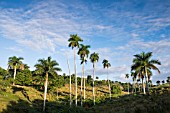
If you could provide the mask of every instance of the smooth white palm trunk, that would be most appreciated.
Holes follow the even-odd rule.
[[[142,80],[143,90],[144,94],[146,94],[144,81],[143,82],[143,77]]]
[[[16,66],[14,66],[14,78],[13,85],[15,85],[15,81],[16,73]]]
[[[74,65],[75,77],[75,103],[77,107],[77,80],[76,67],[76,50],[74,48]]]
[[[84,62],[83,65],[83,73],[84,77],[83,75],[84,79],[84,102],[86,97],[85,92],[85,87],[86,89],[85,84],[85,79],[84,66]]]
[[[14,68],[14,79],[15,81],[16,73],[16,65]]]
[[[46,79],[45,83],[44,96],[44,100],[43,107],[43,111],[45,111],[45,107],[46,101],[47,90],[48,78],[48,73],[46,71]]]
[[[83,68],[82,66],[82,70],[81,81],[81,89],[80,93],[81,101],[81,107],[83,105],[82,100],[82,92],[83,80]]]
[[[148,77],[148,76],[146,67],[145,66],[146,78],[146,83],[148,92],[149,94],[149,87],[148,80],[149,82]]]
[[[95,70],[95,63],[93,63],[93,69],[94,67],[93,72],[93,102],[95,106],[95,95],[94,82]]]
[[[71,82],[71,76],[70,71],[70,67],[69,62],[67,57],[67,59],[68,68],[70,79],[70,106],[72,106],[72,95]]]
[[[109,87],[110,99],[111,101],[111,91],[110,82],[108,78],[108,67],[107,70],[107,79]]]

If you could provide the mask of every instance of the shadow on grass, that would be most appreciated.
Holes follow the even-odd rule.
[[[54,101],[47,101],[46,104],[46,109],[44,113],[170,113],[170,92],[166,92],[162,91],[162,93],[157,92],[155,96],[155,93],[150,95],[136,94],[126,95],[116,98],[112,98],[111,100],[108,98],[97,100],[97,97],[96,100],[96,104],[97,105],[93,106],[93,102],[92,100],[88,100],[82,105],[85,107],[76,107],[74,106],[70,107],[69,104],[68,99],[62,99],[64,100],[58,102]],[[6,108],[7,109],[3,109],[2,113],[43,113],[42,109],[43,101],[43,100],[36,99],[32,101],[32,102],[20,99],[17,101],[10,101]],[[80,102],[78,102],[78,105],[80,105]]]
[[[39,100],[37,99],[33,101],[31,102],[33,103],[20,99],[16,102],[17,101],[10,101],[9,104],[8,104],[6,109],[3,109],[2,113],[87,113],[85,109],[81,107],[77,106],[79,107],[72,106],[74,107],[69,107],[69,105],[63,105],[63,103],[55,102],[48,102],[47,100],[46,104],[46,108],[44,112],[42,111],[43,101],[44,100]]]
[[[21,87],[12,86],[13,92],[14,94],[19,91],[23,91],[25,89]]]

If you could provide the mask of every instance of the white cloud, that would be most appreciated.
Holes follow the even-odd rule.
[[[23,52],[23,49],[16,47],[9,47],[5,49],[16,52]]]
[[[23,8],[16,9],[12,8],[6,8],[4,9],[0,8],[0,32],[3,38],[7,38],[13,40],[19,44],[23,45],[34,50],[43,51],[53,52],[61,54],[65,56],[66,53],[69,54],[69,59],[72,59],[73,54],[72,48],[66,49],[68,42],[69,34],[77,33],[86,41],[92,43],[97,40],[96,37],[106,37],[105,39],[110,41],[110,45],[113,43],[112,47],[104,44],[100,48],[90,50],[93,52],[98,52],[100,56],[99,67],[102,67],[102,60],[107,59],[111,62],[112,66],[109,71],[110,75],[113,74],[114,77],[120,80],[122,79],[123,75],[129,71],[131,62],[134,54],[140,53],[142,51],[153,51],[155,57],[160,59],[162,62],[162,67],[160,67],[163,72],[165,76],[170,72],[166,70],[170,68],[169,64],[169,60],[170,38],[166,28],[170,26],[170,8],[165,6],[166,2],[162,2],[158,4],[158,2],[148,1],[142,8],[137,11],[133,9],[137,5],[127,1],[121,2],[117,1],[110,4],[104,8],[99,3],[86,5],[81,1],[77,1],[71,4],[63,1],[58,1],[52,0],[48,2],[44,0],[44,1],[35,2]],[[101,76],[107,73],[101,68],[98,69],[96,73]],[[162,30],[162,35],[157,36],[157,31]],[[10,50],[15,50],[15,48],[7,48]],[[151,9],[154,5],[155,10]],[[160,41],[160,37],[163,38]],[[17,49],[21,52],[22,50]]]

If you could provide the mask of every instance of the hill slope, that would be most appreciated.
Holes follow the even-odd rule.
[[[92,89],[91,87],[87,87],[87,100],[84,104],[84,107],[76,107],[73,105],[70,109],[69,104],[69,85],[65,85],[65,86],[58,89],[58,94],[53,92],[54,93],[48,93],[47,98],[48,96],[47,100],[46,113],[162,113],[169,113],[170,111],[170,86],[168,83],[167,85],[163,85],[158,87],[152,88],[151,93],[151,95],[144,95],[140,94],[130,95],[119,95],[118,97],[112,98],[112,100],[105,98],[108,93],[107,86],[104,86],[96,87],[96,94],[98,98],[96,98],[97,103],[94,107],[91,99],[92,95]],[[6,83],[2,81],[0,81],[0,112],[3,113],[41,113],[42,111],[43,96],[43,92],[38,91],[35,89],[31,87],[22,86],[14,85],[16,86],[4,85]],[[73,96],[74,94],[74,85],[72,85],[73,89]],[[79,88],[78,92],[80,92],[80,86]],[[74,100],[74,95],[73,98]]]

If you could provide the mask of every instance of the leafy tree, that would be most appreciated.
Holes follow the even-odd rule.
[[[22,60],[24,59],[21,57],[12,56],[14,57],[9,57],[8,64],[9,69],[13,69],[14,75],[13,73],[14,82],[15,80],[16,74],[17,73],[17,69],[21,67],[20,66],[22,63],[21,59]],[[15,83],[15,82],[14,83],[13,81],[13,86]]]
[[[166,82],[163,80],[162,83],[163,84]]]
[[[22,70],[18,72],[16,78],[16,82],[14,83],[21,85],[31,85],[32,83],[32,74],[30,70],[26,69],[27,70]]]
[[[111,91],[110,82],[108,78],[108,68],[112,66],[111,65],[108,61],[109,60],[104,59],[102,63],[103,63],[103,67],[106,68],[107,68],[107,79],[109,88],[110,98],[111,100]]]
[[[119,85],[112,85],[111,90],[113,94],[120,94],[121,93],[121,89]]]
[[[160,80],[156,81],[157,85],[160,85],[160,81],[158,81]]]
[[[88,75],[87,78],[87,84],[92,86],[92,82],[93,80],[91,75]]]
[[[7,76],[8,73],[7,70],[4,69],[0,67],[0,75],[4,77]]]
[[[94,84],[94,80],[95,76],[94,78],[95,74],[95,67],[96,69],[95,64],[99,59],[99,57],[98,53],[94,53],[96,52],[92,53],[90,56],[90,59],[93,64],[93,102],[95,106],[95,97]]]
[[[98,79],[100,78],[96,76],[97,81]]]
[[[170,81],[170,77],[167,77],[167,80],[166,80],[168,84]]]
[[[84,101],[85,99],[85,80],[84,67],[84,63],[88,62],[87,61],[88,56],[90,52],[90,51],[87,49],[91,47],[88,45],[86,45],[80,44],[80,47],[78,51],[78,55],[80,55],[81,62],[82,66],[82,70],[81,83],[81,107],[82,105],[82,91],[83,77],[84,79]]]
[[[72,48],[73,50],[74,48],[74,65],[75,79],[75,83],[76,91],[75,89],[76,95],[75,96],[76,102],[75,100],[76,104],[77,107],[77,79],[76,66],[76,48],[79,48],[79,42],[82,42],[83,41],[77,34],[73,35],[75,34],[69,36],[71,37],[68,39],[69,45],[68,46]]]
[[[157,72],[160,73],[159,69],[154,65],[156,64],[161,65],[161,62],[157,60],[153,60],[151,59],[152,55],[152,52],[147,52],[149,53],[141,52],[143,53],[134,55],[135,58],[133,60],[133,64],[131,68],[131,70],[137,71],[138,72],[142,71],[144,74],[146,78],[147,89],[148,88],[149,88],[148,84],[149,76],[148,78],[148,73],[147,69],[151,69],[159,71]],[[149,89],[148,90],[149,92]],[[145,92],[144,93],[145,95]]]
[[[50,89],[52,92],[57,91],[56,94],[57,92],[57,101],[58,99],[58,89],[63,86],[64,86],[65,82],[64,77],[60,75],[58,75],[56,74],[53,78],[49,78],[49,79],[51,82],[50,86],[49,84]],[[57,88],[56,89],[56,87],[57,87]]]
[[[39,59],[37,64],[35,64],[36,70],[34,70],[38,73],[46,76],[45,79],[44,87],[45,85],[44,92],[44,99],[43,108],[43,112],[45,109],[45,104],[47,91],[48,77],[49,75],[54,76],[52,75],[56,75],[57,71],[61,71],[62,70],[58,67],[57,66],[59,65],[56,61],[51,59],[51,57],[46,58],[48,59]]]

